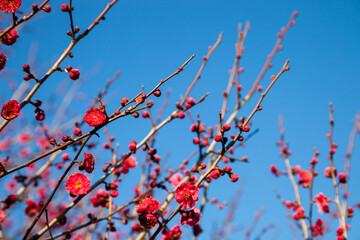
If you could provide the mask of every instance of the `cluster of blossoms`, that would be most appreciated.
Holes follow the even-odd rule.
[[[131,157],[127,157],[122,163],[120,168],[116,168],[114,172],[118,178],[120,175],[121,174],[127,174],[129,171],[129,169],[136,168],[137,164],[137,162],[134,157],[129,156]],[[107,172],[112,165],[110,162],[109,164],[103,167],[102,170],[103,172]],[[126,157],[124,154],[121,158],[122,159]]]
[[[181,211],[180,221],[182,225],[188,225],[196,228],[197,234],[201,233],[201,228],[196,224],[199,222],[201,214],[199,209],[194,206],[198,200],[198,196],[199,190],[196,186],[189,183],[184,183],[176,188],[175,193],[175,198],[176,200],[182,208]],[[159,216],[157,212],[160,207],[160,203],[149,195],[141,200],[138,204],[136,208],[136,212],[139,213],[138,219],[141,226],[146,229],[152,229],[158,222],[158,218]],[[182,236],[182,232],[180,226],[175,226],[170,230],[166,230],[161,238],[163,240],[174,240],[178,239]],[[133,231],[139,231],[138,227],[133,226]]]
[[[329,155],[327,155],[327,159],[330,160],[330,165],[324,169],[324,176],[331,179],[335,190],[335,197],[332,199],[326,196],[321,192],[311,199],[309,215],[306,215],[305,210],[300,203],[300,196],[299,191],[296,185],[295,177],[298,176],[298,184],[303,187],[309,189],[311,196],[313,196],[313,187],[314,179],[319,175],[315,168],[319,161],[318,158],[320,154],[315,148],[314,153],[314,157],[309,162],[310,166],[308,170],[302,170],[300,166],[291,167],[290,162],[288,158],[291,154],[287,146],[283,146],[283,135],[281,141],[279,141],[277,145],[281,147],[280,155],[284,158],[288,171],[279,171],[274,164],[272,165],[270,170],[275,176],[286,175],[291,179],[296,196],[296,201],[293,203],[289,201],[284,201],[286,207],[291,208],[294,212],[292,218],[297,221],[299,220],[299,226],[302,226],[303,235],[306,239],[309,230],[312,237],[323,236],[329,227],[325,225],[324,221],[320,218],[316,220],[315,224],[310,220],[314,218],[312,211],[312,205],[317,204],[320,213],[331,213],[331,216],[339,218],[340,227],[337,230],[336,240],[342,240],[347,239],[347,231],[350,227],[346,220],[349,218],[353,217],[354,208],[350,206],[348,207],[347,199],[350,195],[345,184],[347,183],[348,178],[347,173],[338,173],[334,165],[333,159],[336,152],[337,144],[332,141],[332,136],[328,134],[325,136],[329,139],[330,143]],[[339,188],[343,183],[343,201],[339,202]],[[330,103],[330,123],[332,129],[334,122],[332,118],[332,108]],[[329,203],[334,203],[337,208],[337,211],[330,208]],[[346,158],[350,158],[350,153],[346,153]],[[345,170],[349,170],[349,166],[345,165]],[[306,224],[306,220],[310,223],[308,227]]]
[[[312,235],[315,236],[323,236],[325,232],[325,228],[323,220],[320,218],[318,218],[315,224],[312,228],[311,231],[312,229]]]
[[[210,174],[206,179],[207,182],[211,182],[212,179],[217,179],[226,174],[229,176],[231,182],[237,182],[239,178],[238,174],[232,172],[232,170],[231,166],[228,165],[221,169],[220,170],[219,166],[218,166],[210,172]],[[206,164],[201,164],[199,167],[200,168],[196,171],[202,171],[201,170],[201,168],[204,168],[201,165],[205,165]],[[197,170],[193,169],[193,171],[195,171]]]
[[[198,136],[202,136],[203,140],[196,136],[193,140],[193,143],[197,145],[201,148],[208,146],[209,141],[212,137],[215,142],[220,142],[225,145],[228,140],[228,138],[224,136],[224,133],[231,130],[230,124],[224,124],[220,130],[220,135],[213,136],[213,128],[209,127],[207,131],[204,123],[203,125],[198,118],[198,124],[192,124],[190,128],[190,132],[196,132]],[[211,171],[209,176],[205,179],[207,182],[211,182],[211,179],[217,179],[221,176],[228,175],[231,181],[234,182],[238,181],[239,177],[237,174],[232,172],[232,168],[230,166],[226,166],[222,169],[217,166]],[[238,123],[235,124],[235,127],[239,128],[240,131],[249,132],[250,128],[248,124],[243,127],[244,119],[245,118],[241,118]],[[206,168],[206,165],[203,161],[196,169],[195,167],[191,170],[194,172],[200,172]],[[233,162],[237,159],[230,157],[224,156],[221,158],[224,163],[228,163],[229,161]],[[244,162],[248,162],[248,158],[245,156],[238,161]],[[234,152],[234,148],[232,146],[229,150],[230,155]],[[229,138],[233,139],[235,138],[235,134],[231,134]],[[243,136],[239,136],[239,141],[243,141]],[[244,146],[242,142],[239,146]],[[221,150],[219,150],[218,154],[221,154]]]
[[[9,120],[11,120],[17,117],[18,117],[21,108],[19,102],[15,100],[10,100],[10,101],[4,104],[1,111],[1,115],[4,119]],[[3,11],[4,12],[8,12],[12,13],[16,12],[19,8],[22,2],[21,0],[1,0],[0,3],[0,7]],[[1,43],[9,46],[14,44],[19,37],[17,31],[13,28],[0,38]],[[0,53],[0,72],[3,70],[6,64],[7,58],[3,53]],[[0,34],[3,33],[2,29],[1,31],[0,29]]]
[[[136,210],[136,212],[140,214],[139,215],[138,219],[140,223],[141,226],[147,229],[150,229],[154,227],[158,222],[158,214],[156,213],[159,209],[160,207],[160,203],[155,199],[150,196],[148,196],[141,200],[141,202],[137,205]]]
[[[12,13],[16,12],[19,8],[22,2],[21,0],[0,0],[0,9],[4,12],[8,12]],[[13,28],[0,38],[1,43],[7,45],[13,45],[19,37],[16,30]],[[0,73],[4,68],[6,63],[7,57],[2,53],[0,53]],[[4,31],[0,30],[0,34]],[[9,120],[11,119],[6,119]]]
[[[297,203],[298,202],[293,203],[290,201],[285,201],[284,203],[287,208],[291,208],[292,211],[294,211],[292,218],[297,221],[297,220],[306,218],[305,217],[305,212],[304,208]]]
[[[100,189],[99,189],[96,194],[97,195],[93,197],[92,196],[91,201],[94,207],[102,206],[103,207],[108,207],[109,205],[109,195],[106,190]]]
[[[184,108],[179,105],[181,104],[177,102],[176,104],[175,104],[178,109],[179,110],[181,111],[175,116],[172,117],[177,117],[181,119],[184,119],[185,117],[185,111],[188,110],[196,104],[195,99],[191,97],[188,97],[186,100],[185,110]]]
[[[330,199],[326,197],[323,193],[319,193],[316,197],[315,195],[315,201],[317,204],[319,208],[319,212],[320,211],[324,213],[329,213],[330,211],[329,204],[327,203],[331,200]]]
[[[197,186],[193,185],[190,183],[183,183],[175,189],[175,198],[178,203],[182,208],[182,213],[180,221],[182,225],[189,224],[187,225],[193,226],[199,222],[201,214],[199,209],[193,206],[197,203],[198,199],[199,189]],[[186,208],[190,208],[190,210],[185,210]]]
[[[196,175],[190,176],[188,182],[181,183],[184,178],[181,173],[177,173],[166,179],[176,188],[174,194],[176,201],[180,207],[180,224],[193,227],[194,236],[198,235],[202,230],[199,224],[201,213],[200,209],[195,206],[199,198],[199,189]],[[102,168],[103,172],[110,174],[109,169],[113,170],[113,181],[106,184],[105,190],[101,189],[91,198],[92,206],[96,208],[100,206],[106,208],[116,206],[111,197],[118,197],[117,187],[120,180],[120,174],[127,174],[129,169],[137,166],[136,160],[127,153],[120,157],[121,165],[116,165],[116,170],[114,163],[109,163]],[[139,224],[133,225],[132,230],[138,232],[150,230],[159,223],[159,213],[160,205],[159,201],[151,196],[146,196],[136,205],[136,211],[138,215]],[[191,131],[197,133],[197,137],[193,139],[193,143],[199,146],[200,150],[208,146],[211,140],[222,144],[223,150],[228,139],[224,134],[231,130],[231,124],[215,127],[219,133],[214,133],[212,126],[206,129],[205,125],[198,120],[198,124],[191,125]],[[72,196],[87,195],[90,191],[90,180],[84,173],[74,173],[66,181],[65,188]],[[144,182],[144,186],[153,188],[158,187],[166,190],[166,187],[157,181],[162,169],[159,165],[161,158],[156,155],[157,151],[153,146],[149,147],[147,142],[143,149],[150,156],[149,166],[152,167],[155,163],[154,172],[149,171],[148,182]],[[85,113],[83,120],[91,127],[95,127],[94,132],[107,124],[109,120],[103,104],[98,108],[91,108]],[[232,182],[238,181],[239,177],[227,164],[223,169],[218,166],[210,169],[210,173],[205,180],[209,183],[213,180],[227,174]],[[18,117],[21,109],[19,102],[12,100],[2,105],[1,116],[8,121]],[[291,170],[294,175],[298,175],[300,185],[310,188],[313,179],[316,175],[313,170],[301,170],[298,166]],[[90,175],[95,169],[95,157],[90,153],[84,153],[84,161],[79,161],[75,158],[72,163],[78,163],[78,171],[85,171]],[[185,112],[197,104],[194,98],[188,97],[182,102],[186,105],[176,103],[177,112],[170,117],[184,119]],[[48,142],[53,146],[63,150],[68,146],[60,146],[71,142],[75,149],[80,141],[75,141],[71,136],[63,135],[61,144],[57,144],[54,138],[44,140],[44,146]],[[177,225],[171,229],[165,228],[161,240],[178,240],[182,235],[181,227]],[[21,0],[0,0],[0,8],[5,12],[16,12],[21,4]],[[32,217],[42,209],[42,204],[29,199],[26,203],[25,212],[27,216]],[[5,45],[13,45],[19,37],[16,29],[10,29],[0,40]],[[305,211],[301,205],[290,203],[285,204],[293,209],[294,213],[293,218],[297,220],[306,218]],[[6,217],[4,210],[16,202],[16,195],[11,194],[3,202],[3,209],[0,209],[0,224]],[[70,79],[75,80],[80,79],[80,71],[69,66],[64,69],[57,65],[56,71],[68,73]],[[315,197],[315,201],[324,212],[329,212],[328,200],[321,192]],[[250,132],[250,123],[242,118],[235,121],[234,127],[243,132]],[[314,236],[324,235],[324,224],[320,218],[314,225],[310,226]],[[37,100],[31,103],[35,106],[36,119],[40,121],[45,120],[45,113],[41,108],[41,100]],[[31,73],[29,64],[24,64],[23,71],[27,74],[22,78],[26,81],[33,79],[37,82],[41,82]],[[192,172],[201,174],[206,168],[206,164],[202,162],[198,167],[192,168]],[[147,101],[147,96],[143,93],[134,100],[138,105]],[[128,147],[132,154],[136,152],[138,146],[136,141],[131,141]],[[76,129],[72,132],[76,136],[82,137],[81,124],[75,123]],[[71,5],[61,4],[61,11],[71,13],[74,9]],[[5,66],[7,57],[0,52],[0,72]],[[224,152],[218,151],[224,163],[235,161],[233,157],[223,156]],[[26,175],[16,175],[17,182],[25,185]],[[76,33],[80,30],[78,26],[66,33],[74,39]],[[339,174],[339,183],[346,183],[347,178],[346,174]],[[66,235],[66,238],[80,239],[83,237],[80,233],[74,236]],[[142,117],[147,119],[151,116],[149,111],[142,111]],[[282,151],[283,156],[288,156],[292,153],[285,147]],[[152,94],[157,97],[161,97],[161,91],[157,88]],[[126,106],[129,102],[127,98],[123,98],[121,102],[122,107]],[[271,170],[276,176],[281,175],[274,165]],[[242,136],[235,139],[235,135],[231,134],[229,139],[244,141]],[[110,232],[114,230],[114,222],[109,219]],[[51,11],[51,6],[44,6],[43,9],[46,13]],[[63,163],[69,159],[69,155],[62,154]],[[344,235],[339,227],[338,232],[338,240]],[[352,216],[354,209],[348,208],[348,217]],[[111,143],[103,145],[105,149],[112,149]],[[235,82],[238,93],[243,87]],[[140,116],[137,111],[130,113],[136,118]],[[66,222],[66,218],[57,220],[62,225]],[[139,186],[135,191],[138,197],[141,191]],[[185,169],[187,162],[180,165],[181,170]],[[89,214],[91,221],[96,219],[95,215]],[[21,141],[26,142],[28,137],[22,136]],[[6,172],[4,168],[0,165],[0,173]],[[149,100],[147,108],[151,107],[153,102]],[[243,157],[240,161],[247,162],[247,157]],[[185,170],[184,174],[189,175],[190,170]],[[335,152],[334,147],[330,152],[332,156]],[[230,148],[229,153],[233,154],[234,148]],[[123,218],[123,223],[127,224],[127,218]],[[256,91],[261,91],[262,87],[258,86]],[[58,163],[56,167],[60,169],[62,164]],[[79,216],[77,220],[83,220],[83,216]],[[113,113],[119,115],[120,109]],[[330,172],[329,177],[337,173]],[[243,72],[243,67],[236,71]],[[90,144],[86,145],[90,148],[94,146]],[[33,5],[34,12],[37,7]],[[67,54],[72,57],[72,52]],[[258,111],[263,107],[258,106]],[[49,232],[51,227],[47,225]],[[239,52],[238,60],[241,56]],[[101,20],[105,19],[102,15]]]
[[[125,159],[121,167],[121,172],[125,174],[128,173],[129,169],[132,168],[136,168],[137,164],[137,162],[133,157],[129,157]]]

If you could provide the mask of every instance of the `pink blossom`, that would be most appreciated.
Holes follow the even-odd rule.
[[[0,223],[1,223],[5,220],[6,216],[4,211],[1,209],[0,210]]]
[[[135,168],[137,166],[137,162],[134,158],[130,157],[128,157],[128,158],[124,160],[124,164],[129,168]]]
[[[171,184],[175,187],[179,185],[183,178],[182,174],[181,173],[177,173],[173,175],[172,176],[169,180]]]
[[[17,138],[19,143],[21,144],[25,144],[31,140],[32,138],[32,134],[28,133],[20,133]]]
[[[198,195],[199,191],[198,187],[189,183],[182,183],[175,191],[175,198],[181,207],[186,208],[190,208],[194,206],[198,200]]]
[[[148,212],[146,213],[155,212],[160,208],[160,203],[155,199],[150,196],[149,196],[145,198],[141,200],[141,201],[137,206],[136,211],[139,213],[143,213]]]
[[[330,209],[329,208],[328,199],[323,193],[319,193],[315,198],[315,202],[317,203],[319,210],[320,211],[325,213],[329,213]]]
[[[302,170],[304,171],[300,171],[299,176],[300,180],[299,181],[300,185],[301,183],[303,187],[307,187],[309,186],[309,182],[311,182],[313,177],[311,173],[308,171]]]

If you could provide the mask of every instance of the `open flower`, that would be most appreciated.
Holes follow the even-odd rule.
[[[177,173],[173,174],[169,180],[171,184],[175,187],[182,181],[183,177],[181,173]]]
[[[13,13],[18,10],[18,9],[20,6],[22,2],[21,0],[0,0],[0,8],[5,12],[9,12]]]
[[[182,183],[175,191],[175,198],[181,207],[186,208],[190,208],[194,206],[198,200],[198,195],[199,191],[198,187],[189,183]]]
[[[66,183],[66,190],[70,193],[74,195],[83,195],[87,193],[90,189],[90,181],[88,177],[84,174],[80,173],[75,173],[69,177]]]
[[[86,113],[84,117],[84,120],[89,126],[96,127],[100,125],[105,123],[107,120],[107,116],[104,109],[98,108],[90,108]]]
[[[17,117],[18,117],[21,108],[19,102],[15,100],[10,100],[10,101],[4,104],[1,111],[1,115],[4,119],[9,120],[11,120]]]
[[[155,199],[150,196],[149,196],[145,198],[137,205],[136,211],[139,213],[146,213],[155,212],[159,209],[160,205],[160,203]]]

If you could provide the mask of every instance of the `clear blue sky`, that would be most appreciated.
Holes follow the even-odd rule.
[[[269,167],[274,163],[281,169],[286,169],[275,145],[279,137],[278,120],[280,114],[284,116],[287,140],[293,153],[290,159],[293,165],[301,165],[306,169],[316,147],[320,151],[319,176],[315,188],[315,193],[322,191],[333,198],[333,190],[329,181],[323,177],[323,168],[329,164],[326,158],[329,146],[325,135],[329,130],[328,102],[333,102],[335,123],[334,141],[339,145],[335,158],[336,166],[342,169],[353,117],[359,112],[360,48],[360,3],[356,1],[239,1],[232,0],[222,1],[208,0],[188,1],[161,0],[127,1],[118,2],[99,26],[74,49],[75,58],[64,61],[63,67],[70,65],[81,70],[81,77],[86,77],[86,82],[81,87],[81,92],[85,93],[85,100],[73,103],[74,111],[82,115],[88,108],[88,103],[114,74],[118,70],[123,71],[120,79],[115,82],[105,101],[109,109],[115,109],[123,96],[130,97],[141,91],[141,84],[148,91],[161,79],[169,75],[191,55],[197,55],[180,75],[168,82],[162,89],[172,88],[168,113],[173,110],[174,104],[185,92],[195,75],[209,46],[215,42],[220,32],[224,32],[223,41],[211,58],[199,82],[194,89],[192,96],[197,99],[207,92],[211,93],[204,103],[192,110],[193,115],[200,113],[201,118],[208,126],[217,124],[222,101],[221,94],[226,87],[228,79],[228,70],[232,67],[238,22],[250,21],[251,29],[245,41],[246,50],[240,64],[246,69],[241,79],[246,92],[261,69],[276,40],[276,34],[287,22],[292,12],[298,10],[299,14],[294,27],[290,29],[283,42],[284,49],[275,57],[272,68],[266,74],[262,86],[269,84],[270,75],[277,73],[286,59],[290,59],[291,70],[281,77],[263,103],[264,110],[254,116],[254,128],[261,130],[235,156],[240,157],[245,155],[249,157],[249,164],[237,164],[232,167],[242,180],[231,184],[227,178],[218,180],[210,188],[209,197],[218,197],[222,201],[231,201],[234,192],[244,183],[244,191],[235,214],[234,224],[241,228],[230,239],[243,239],[244,233],[243,228],[248,229],[253,219],[254,213],[264,206],[265,212],[253,237],[266,225],[273,223],[276,227],[266,234],[264,239],[293,239],[289,226],[285,209],[274,195],[274,188],[286,199],[294,200],[290,182],[286,177],[276,179],[270,174]],[[15,81],[20,84],[22,76],[19,70],[30,56],[39,64],[34,68],[40,75],[48,68],[67,46],[69,39],[65,32],[69,27],[67,15],[60,12],[60,2],[54,2],[51,14],[42,13],[19,31],[20,38],[12,48],[4,47],[9,59],[6,66],[13,71]],[[168,162],[173,168],[197,148],[191,143],[194,136],[188,129],[192,122],[188,118],[176,121],[165,127],[158,138],[159,155],[170,153]],[[120,144],[120,151],[125,152],[129,141],[133,139],[140,140],[150,130],[150,125],[145,119],[125,120],[113,123],[110,127]],[[74,22],[84,30],[104,7],[105,1],[75,1]],[[228,209],[220,211],[214,206],[207,206],[201,223],[205,231],[199,239],[208,239],[215,224],[219,229]],[[360,201],[360,193],[357,186],[360,178],[356,173],[360,168],[358,142],[355,143],[350,184],[351,197],[349,203],[354,204]],[[35,96],[45,100],[51,87],[69,80],[65,74],[55,73]],[[360,237],[358,210],[356,210],[348,239],[356,239]],[[258,99],[258,93],[241,114],[247,116]],[[9,98],[13,93],[2,87],[0,98],[2,102]],[[99,150],[98,160],[108,161],[110,154]],[[190,236],[190,229],[183,228],[185,239]],[[29,7],[24,0],[21,10],[27,12]],[[307,191],[302,191],[304,198],[308,198]],[[176,217],[170,226],[178,222]],[[338,226],[335,219],[332,226]],[[1,86],[7,85],[2,79]],[[334,239],[329,234],[326,239]],[[100,142],[105,141],[104,134]]]

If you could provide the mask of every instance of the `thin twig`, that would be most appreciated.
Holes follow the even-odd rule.
[[[46,223],[46,224],[48,228],[51,239],[54,239],[50,228],[48,224],[48,213],[46,209],[45,209]]]
[[[233,146],[242,133],[242,128],[237,134],[235,138],[227,145],[224,152],[218,156],[211,166],[209,166],[205,173],[202,174],[198,180],[194,186],[199,186],[208,176],[211,172],[211,171],[215,169],[225,153]],[[275,78],[272,79],[272,81],[264,92],[261,96],[258,102],[253,110],[245,121],[244,126],[250,121],[253,116],[259,109],[259,107],[266,95],[279,77],[286,71],[290,68],[288,66],[289,60],[286,60],[282,68]],[[179,204],[178,206],[162,224],[159,224],[159,226],[155,232],[151,237],[150,240],[156,239],[156,237],[162,230],[171,219],[180,211],[181,207]],[[159,209],[160,214],[167,206],[174,197],[174,192],[170,192],[166,200]],[[145,231],[140,233],[136,240],[143,239],[145,236]],[[189,179],[189,175],[183,179],[181,183],[185,182]],[[196,165],[198,165],[201,158],[200,159]]]
[[[50,0],[46,0],[40,5],[39,5],[37,9],[33,9],[33,10],[30,14],[26,15],[20,19],[15,22],[13,21],[12,25],[8,27],[0,33],[0,38],[1,38],[7,34],[9,32],[16,27],[32,18],[35,14],[39,12]]]
[[[345,213],[341,207],[340,203],[338,185],[335,174],[335,170],[334,163],[333,155],[331,152],[329,156],[330,164],[330,175],[333,183],[335,195],[335,199],[334,201],[337,207],[339,213],[338,218],[340,226],[343,228],[343,235],[346,240],[347,238],[347,232],[345,218]],[[333,110],[332,103],[329,104],[330,128],[329,139],[330,149],[333,149],[333,131],[334,125]]]
[[[103,11],[90,26],[82,33],[76,38],[71,40],[70,44],[68,46],[51,68],[48,71],[41,79],[39,79],[31,90],[20,104],[21,109],[29,103],[31,102],[31,100],[32,96],[36,93],[43,83],[56,71],[57,71],[57,68],[68,55],[78,42],[83,38],[95,27],[108,11],[118,0],[114,0],[107,4],[107,5]],[[3,120],[3,121],[0,125],[0,132],[3,130],[10,121],[11,120]]]
[[[26,240],[31,232],[31,231],[36,224],[47,207],[60,186],[60,185],[67,174],[71,169],[72,167],[76,162],[79,156],[86,144],[90,139],[92,137],[92,133],[88,138],[83,141],[81,146],[73,160],[69,165],[65,171],[59,179],[54,189],[46,202],[39,213],[30,226],[27,230],[23,238],[23,240]],[[36,234],[35,236],[30,239],[34,240],[32,239],[37,239]]]

